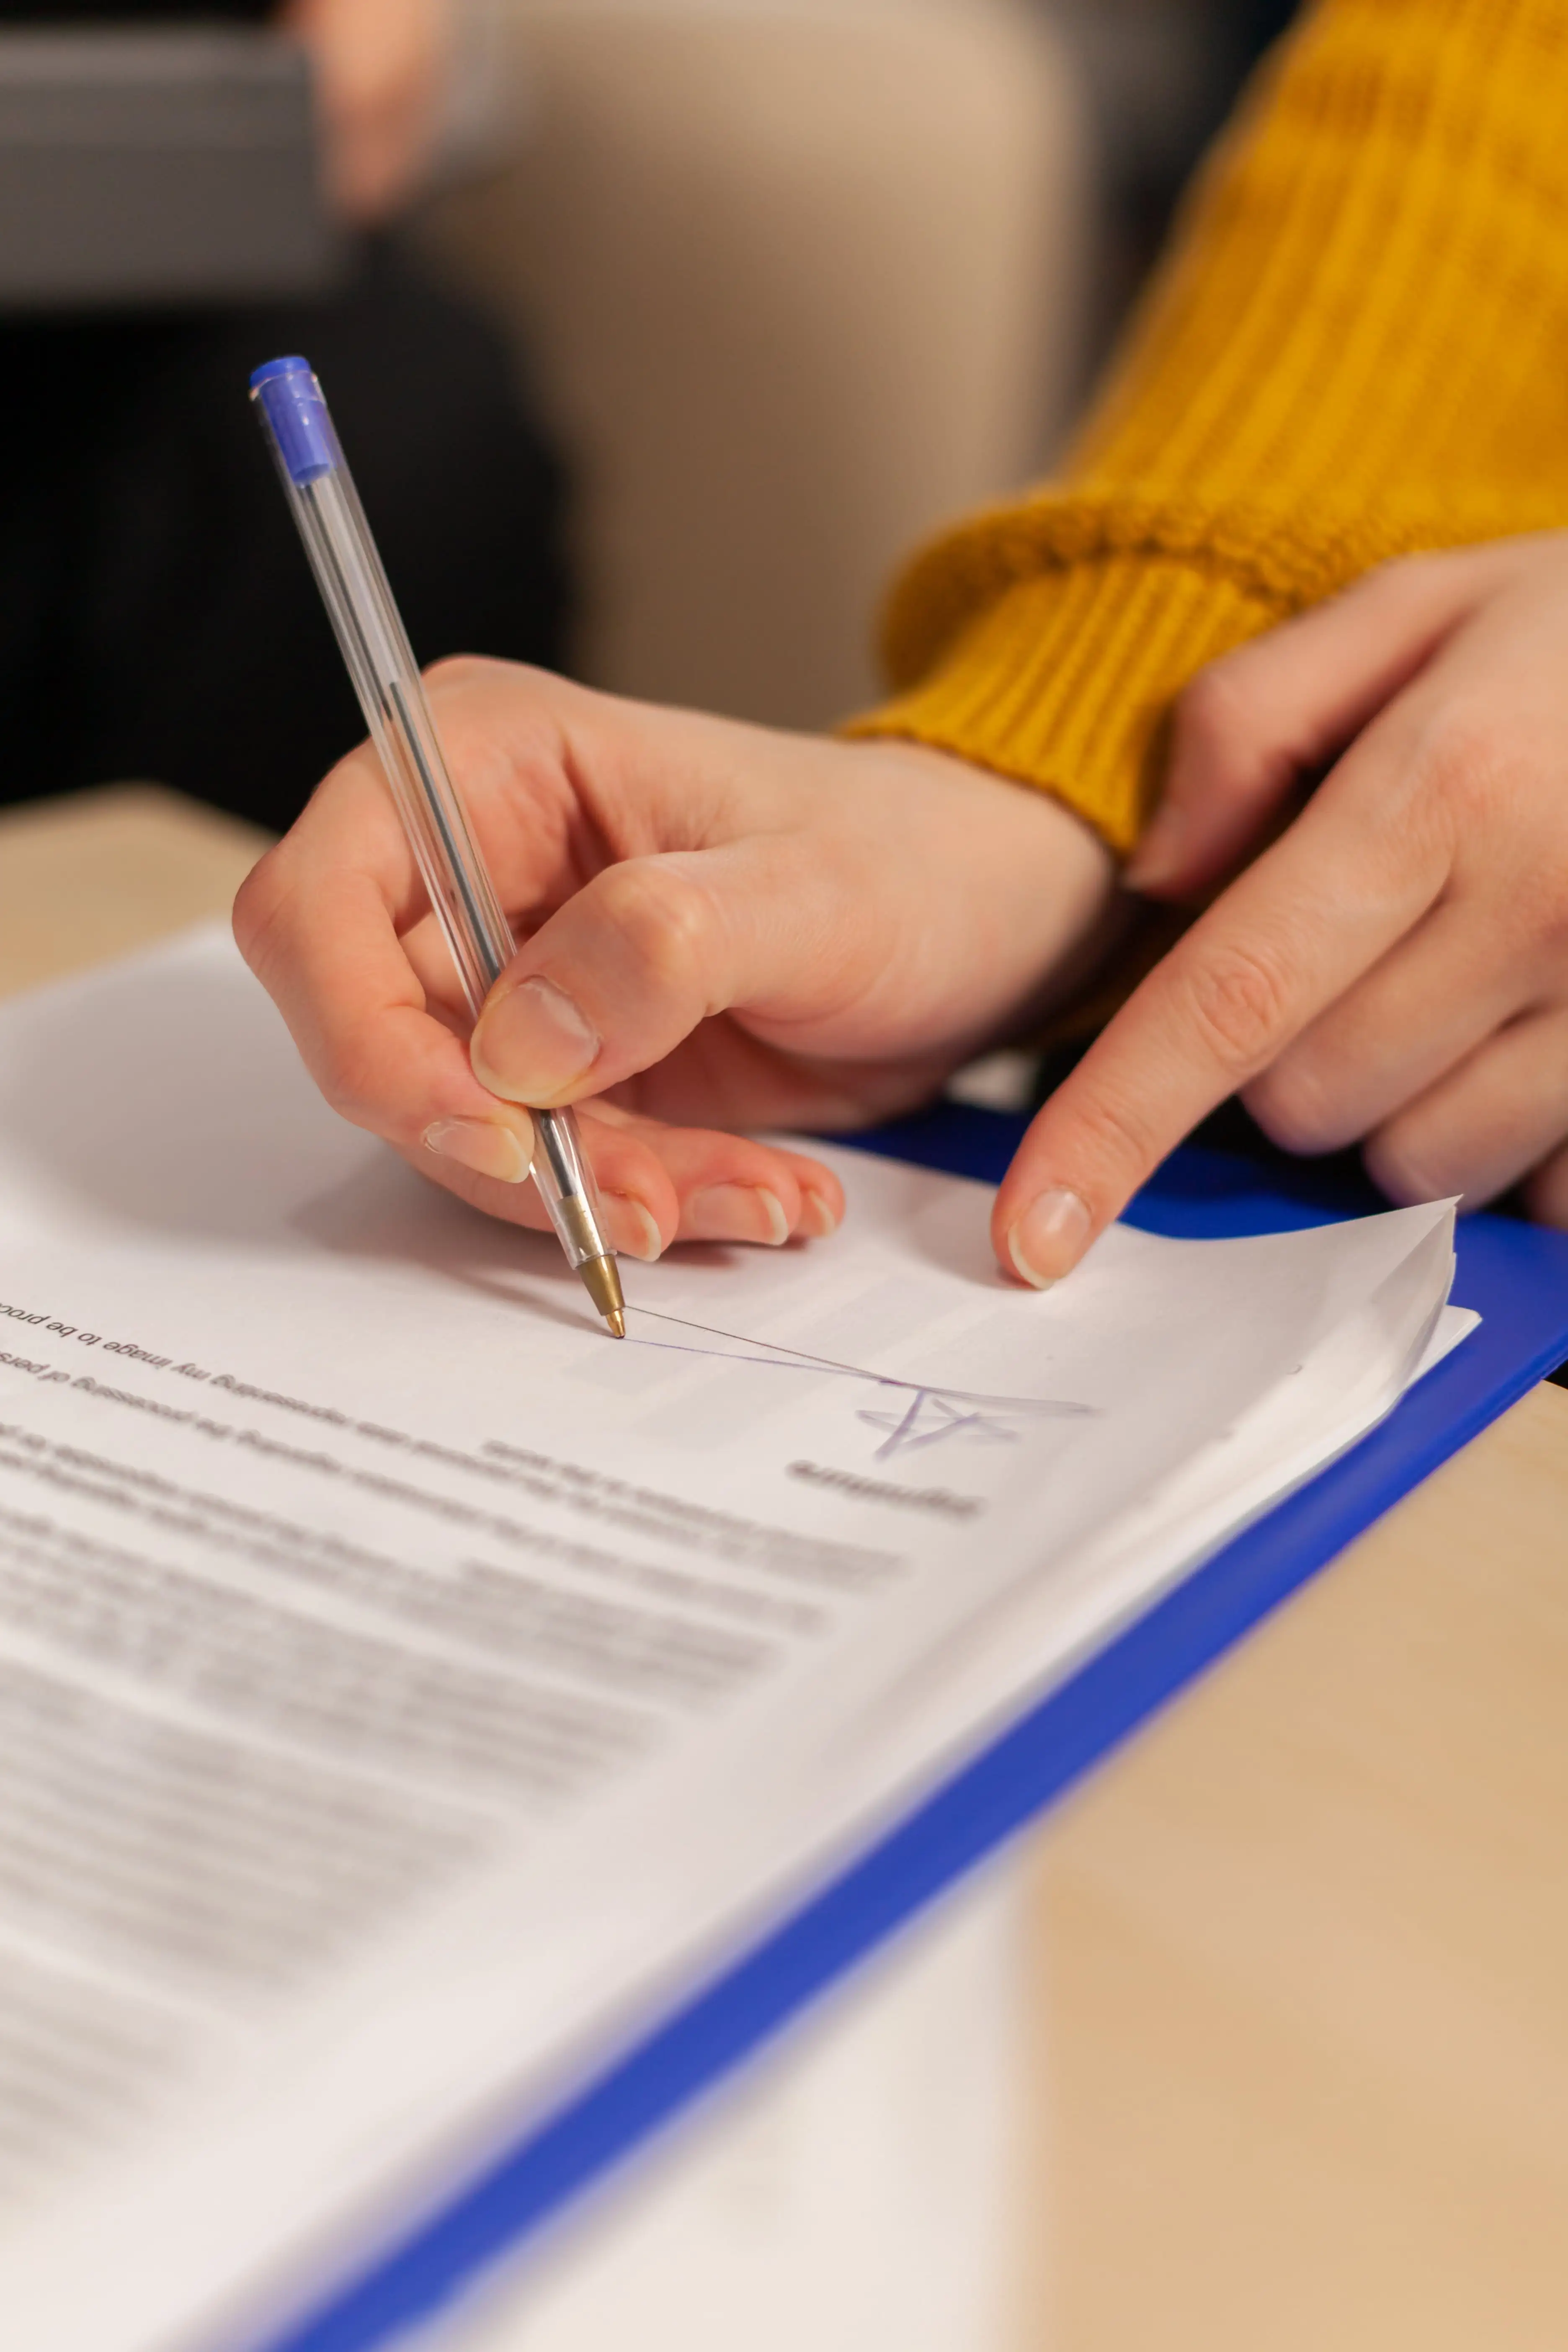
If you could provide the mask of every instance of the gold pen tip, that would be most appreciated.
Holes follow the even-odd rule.
[[[578,1271],[594,1303],[612,1335],[618,1339],[626,1338],[625,1302],[615,1257],[605,1255],[588,1258],[580,1265]]]

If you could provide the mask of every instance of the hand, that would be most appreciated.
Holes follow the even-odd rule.
[[[1213,666],[1178,706],[1166,800],[1126,878],[1148,894],[1177,897],[1211,884],[1288,811],[1303,782],[1334,763],[1296,820],[1215,902],[1137,990],[1035,1122],[998,1197],[994,1238],[1025,1277],[1044,1283],[1066,1272],[1181,1137],[1234,1091],[1277,1143],[1303,1153],[1362,1143],[1372,1177],[1397,1202],[1458,1195],[1473,1207],[1524,1179],[1527,1205],[1543,1222],[1568,1223],[1568,535],[1553,533],[1394,564]]]
[[[837,1181],[814,1159],[713,1129],[716,1126],[858,1126],[925,1099],[952,1067],[1077,981],[1116,915],[1111,859],[1097,837],[1052,801],[939,754],[900,743],[840,743],[620,702],[510,665],[466,660],[439,666],[428,681],[437,723],[509,915],[526,944],[495,986],[473,1035],[374,755],[363,747],[341,764],[239,893],[235,933],[331,1103],[466,1200],[521,1224],[545,1222],[527,1175],[533,1136],[524,1106],[579,1103],[615,1247],[647,1258],[679,1237],[764,1242],[832,1232],[845,1205]]]
[[[287,0],[279,20],[310,51],[326,140],[325,171],[329,197],[348,220],[366,226],[386,216],[414,191],[434,152],[456,37],[452,0]]]

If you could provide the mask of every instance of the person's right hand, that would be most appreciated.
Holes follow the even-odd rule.
[[[837,1180],[815,1160],[721,1130],[781,1126],[853,1129],[925,1099],[956,1064],[1043,1010],[1084,972],[1117,917],[1112,860],[1101,842],[1054,801],[947,756],[895,741],[843,743],[618,701],[508,664],[467,660],[441,665],[428,680],[437,725],[521,949],[489,996],[468,1048],[467,1014],[374,755],[366,746],[343,761],[241,890],[235,931],[330,1102],[451,1189],[492,1213],[538,1226],[544,1215],[527,1175],[532,1134],[525,1106],[580,1105],[615,1247],[646,1257],[679,1237],[772,1242],[834,1229],[844,1206]]]

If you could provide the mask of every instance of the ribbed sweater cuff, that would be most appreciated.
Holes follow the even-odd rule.
[[[846,735],[909,737],[1050,792],[1090,823],[1120,855],[1131,852],[1152,807],[1170,706],[1196,672],[1224,652],[1342,589],[1373,565],[1393,557],[1564,525],[1564,497],[1551,487],[1539,495],[1451,500],[1447,508],[1300,517],[1244,507],[1225,509],[1104,490],[1036,497],[1015,509],[976,518],[918,554],[895,586],[884,625],[884,659],[896,698],[847,724]]]
[[[1275,623],[1288,605],[1192,562],[1143,555],[1105,557],[1037,574],[1009,588],[963,627],[931,673],[913,689],[850,722],[844,731],[855,737],[893,736],[918,741],[1047,791],[1089,823],[1120,856],[1131,850],[1145,823],[1156,787],[1165,719],[1176,694],[1205,663]]]

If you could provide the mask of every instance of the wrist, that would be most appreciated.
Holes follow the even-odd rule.
[[[963,954],[953,973],[953,1010],[965,1033],[965,1052],[1032,1034],[1095,982],[1128,929],[1133,905],[1119,883],[1118,860],[1096,827],[1051,795],[947,751],[895,739],[869,739],[844,747],[862,778],[877,784],[877,822],[898,844],[911,903],[932,895],[959,913]],[[970,1007],[984,1008],[977,1024],[963,1018]]]

